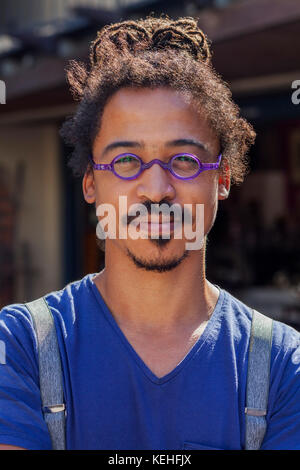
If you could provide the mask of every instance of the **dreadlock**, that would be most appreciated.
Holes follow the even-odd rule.
[[[101,124],[101,118],[107,99],[122,87],[145,87],[152,88],[166,86],[189,93],[204,111],[210,124],[219,137],[223,156],[221,167],[227,161],[231,170],[231,182],[237,184],[242,182],[247,170],[247,151],[255,139],[255,132],[249,123],[240,116],[238,106],[233,102],[230,89],[212,67],[209,40],[199,28],[195,19],[188,17],[172,20],[166,16],[158,18],[150,17],[136,21],[130,20],[106,26],[100,30],[90,47],[89,66],[76,61],[71,61],[67,70],[67,75],[74,99],[80,101],[76,114],[65,122],[61,130],[61,134],[67,144],[74,148],[69,164],[75,175],[82,176],[87,168],[93,143]]]

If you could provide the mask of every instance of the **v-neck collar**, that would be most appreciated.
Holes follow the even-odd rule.
[[[214,284],[219,290],[219,296],[212,314],[204,330],[196,342],[187,353],[184,357],[175,367],[172,371],[161,377],[157,377],[146,364],[137,353],[119,326],[108,307],[95,283],[94,283],[92,279],[97,273],[87,275],[90,287],[96,298],[98,304],[99,304],[104,315],[127,349],[135,361],[150,381],[158,385],[165,383],[178,374],[202,347],[206,343],[207,339],[214,330],[214,326],[221,311],[224,300],[225,294],[224,290],[219,287],[218,285]]]

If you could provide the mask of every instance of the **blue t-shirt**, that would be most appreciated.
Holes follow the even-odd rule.
[[[248,348],[251,322],[251,309],[225,290],[219,288],[219,297],[213,313],[203,333],[181,362],[169,373],[160,378],[154,375],[134,350],[119,327],[92,280],[95,274],[89,274],[82,279],[67,285],[64,289],[45,295],[54,316],[63,366],[64,391],[67,408],[66,431],[67,449],[103,449],[110,450],[133,449],[169,450],[190,449],[243,449],[245,437],[245,404]],[[6,364],[0,364],[0,443],[19,446],[29,449],[51,449],[50,437],[41,412],[36,337],[30,315],[23,304],[13,304],[3,308],[0,314],[0,343],[6,357]],[[274,322],[269,401],[267,418],[268,428],[261,449],[300,449],[300,334],[281,322]]]

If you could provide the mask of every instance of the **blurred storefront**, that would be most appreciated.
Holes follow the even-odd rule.
[[[299,13],[300,3],[293,1],[282,1],[238,2],[218,12],[208,10],[199,18],[209,37],[213,37],[214,65],[229,83],[235,99],[240,106],[242,114],[252,123],[257,133],[256,143],[250,154],[251,170],[242,186],[232,188],[230,198],[220,204],[218,218],[210,236],[211,248],[208,252],[208,272],[215,281],[226,287],[240,299],[262,311],[300,328],[300,252],[298,242],[300,238],[300,105],[295,104],[292,99],[293,92],[292,83],[300,78],[300,43],[299,39],[300,23]]]
[[[80,180],[73,178],[66,164],[69,152],[62,144],[58,132],[62,123],[75,109],[65,81],[65,66],[70,58],[85,60],[88,54],[88,44],[100,27],[121,18],[140,17],[153,11],[157,13],[164,12],[173,17],[187,15],[198,16],[200,25],[212,41],[213,61],[217,70],[230,85],[234,98],[241,107],[242,113],[254,126],[258,136],[257,141],[251,152],[251,171],[241,187],[232,187],[230,198],[220,204],[216,223],[209,237],[207,256],[208,278],[267,314],[283,320],[300,328],[300,253],[298,243],[300,236],[300,105],[293,104],[291,83],[300,78],[300,4],[297,0],[193,1],[80,1],[50,2],[46,1],[38,3],[44,7],[31,21],[29,13],[20,27],[21,10],[16,5],[22,2],[1,2],[6,9],[0,24],[0,79],[5,81],[7,90],[6,105],[0,105],[0,260],[0,306],[17,301],[25,301],[62,287],[68,282],[101,269],[104,262],[103,254],[96,245],[94,208],[83,201]]]

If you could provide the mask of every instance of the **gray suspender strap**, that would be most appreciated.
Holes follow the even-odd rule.
[[[272,338],[272,330],[273,320],[253,309],[251,333],[249,349],[248,364],[247,389],[246,396],[246,406],[245,410],[246,416],[246,423],[245,450],[256,450],[260,448],[267,428],[266,418],[267,410],[269,386],[270,365]]]
[[[52,449],[57,450],[61,450],[65,449],[65,407],[63,397],[63,387],[61,362],[54,321],[52,314],[44,297],[25,304],[32,317],[37,337],[38,345],[39,372],[40,380],[40,389],[44,418],[48,427],[52,443]]]

